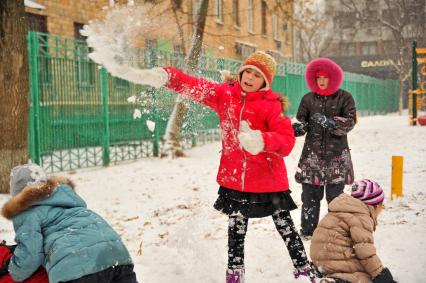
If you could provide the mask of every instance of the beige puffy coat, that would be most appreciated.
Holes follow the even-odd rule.
[[[328,277],[337,278],[348,281],[352,283],[363,283],[372,282],[372,278],[376,277],[383,269],[382,263],[376,254],[376,250],[374,244],[373,233],[377,223],[377,216],[374,207],[365,204],[361,201],[347,194],[342,194],[330,203],[329,208],[329,212],[320,222],[313,235],[310,248],[310,255],[313,262],[318,269]]]

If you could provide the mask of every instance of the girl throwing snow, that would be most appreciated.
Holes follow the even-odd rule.
[[[356,114],[355,103],[350,93],[339,88],[343,80],[343,71],[335,62],[326,58],[313,59],[307,66],[305,79],[311,91],[302,97],[296,117],[299,122],[293,124],[296,136],[306,135],[304,147],[300,158],[296,175],[296,181],[302,184],[302,199],[301,234],[306,240],[311,237],[318,223],[320,211],[320,204],[325,192],[328,203],[343,192],[345,184],[352,184],[354,177],[350,153],[346,134],[355,126]]]
[[[284,115],[278,94],[271,91],[271,85],[276,69],[276,63],[272,57],[263,52],[255,52],[245,60],[238,72],[236,81],[219,84],[205,79],[192,77],[172,67],[143,70],[121,67],[111,70],[112,74],[137,83],[159,86],[163,85],[185,97],[195,100],[212,108],[219,115],[222,134],[222,154],[217,179],[219,186],[219,195],[214,207],[229,216],[228,227],[228,268],[226,274],[226,283],[244,283],[244,244],[249,218],[271,216],[279,233],[285,242],[295,269],[294,273],[295,277],[304,276],[313,277],[303,244],[295,228],[289,212],[297,207],[290,196],[286,167],[283,158],[290,153],[295,143],[295,139],[289,118]]]

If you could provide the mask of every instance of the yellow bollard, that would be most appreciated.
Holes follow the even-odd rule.
[[[403,156],[392,156],[392,170],[391,191],[391,200],[393,200],[394,196],[398,197],[402,197],[403,195]]]

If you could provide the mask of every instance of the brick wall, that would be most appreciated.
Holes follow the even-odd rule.
[[[29,13],[45,16],[47,17],[47,29],[49,33],[62,36],[74,36],[74,22],[85,24],[89,22],[89,20],[96,19],[104,16],[104,12],[103,7],[108,7],[110,1],[106,0],[34,0],[39,4],[43,5],[47,9],[42,9],[42,10],[26,7],[26,12]]]
[[[223,0],[223,18],[221,22],[216,19],[215,12],[215,0],[210,0],[209,9],[206,25],[206,32],[204,36],[204,50],[216,56],[240,59],[244,57],[237,54],[235,48],[236,42],[256,47],[256,50],[274,51],[278,56],[289,58],[293,57],[293,40],[291,23],[279,16],[283,13],[277,10],[277,26],[278,34],[275,40],[272,34],[272,14],[276,0],[272,1],[264,1],[267,5],[266,14],[266,34],[262,34],[261,21],[261,4],[263,0],[253,0],[253,30],[248,32],[248,23],[247,0],[239,0],[239,26],[235,27],[232,14],[233,6],[233,0]],[[101,18],[105,15],[106,10],[109,6],[109,0],[34,0],[47,8],[43,10],[39,10],[31,8],[26,8],[26,12],[47,16],[47,29],[49,33],[62,36],[74,36],[74,23],[87,24],[89,20]],[[177,27],[170,25],[162,31],[149,32],[149,37],[166,39],[176,44],[180,44]],[[192,21],[193,0],[184,0],[182,6],[185,13],[180,13],[180,19],[187,23]],[[190,24],[183,26],[188,49],[191,40],[192,28]],[[146,35],[142,32],[134,37],[135,46],[144,46]],[[162,14],[165,21],[173,22],[173,14]],[[141,4],[145,0],[134,0],[135,5]],[[126,4],[126,0],[114,1],[119,4]],[[162,5],[170,5],[170,1],[164,1]],[[289,30],[284,31],[285,20]],[[293,11],[290,3],[287,11]]]

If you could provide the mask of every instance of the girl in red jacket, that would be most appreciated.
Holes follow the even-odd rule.
[[[277,93],[272,92],[271,85],[276,69],[276,62],[270,55],[259,51],[249,56],[238,71],[236,81],[220,84],[206,79],[193,77],[173,67],[139,70],[123,67],[107,69],[114,75],[141,84],[147,84],[158,87],[163,85],[185,97],[206,105],[215,111],[219,117],[222,134],[222,154],[217,179],[219,186],[219,196],[213,207],[229,216],[228,229],[228,268],[226,274],[226,283],[244,283],[244,242],[249,218],[271,216],[278,231],[285,243],[295,268],[294,274],[296,278],[300,276],[308,276],[314,280],[303,244],[295,228],[289,211],[297,208],[290,195],[287,172],[283,158],[290,153],[295,143],[295,138],[290,119],[283,114],[283,108]]]

